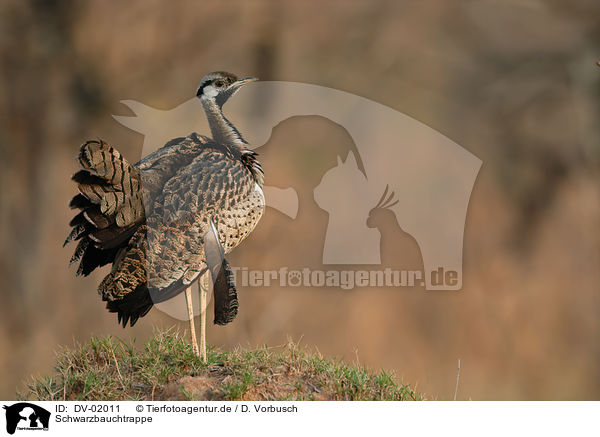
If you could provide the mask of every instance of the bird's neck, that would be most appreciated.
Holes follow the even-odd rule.
[[[213,139],[217,143],[240,152],[246,149],[247,143],[242,137],[240,133],[224,115],[220,106],[216,102],[209,100],[202,100],[202,104],[205,111]]]
[[[204,108],[207,118],[213,139],[216,143],[224,147],[235,155],[237,155],[259,186],[262,187],[264,183],[264,174],[260,163],[257,158],[257,153],[247,148],[248,144],[242,137],[240,133],[227,118],[223,115],[221,107],[213,101],[207,100],[202,100],[202,104]]]

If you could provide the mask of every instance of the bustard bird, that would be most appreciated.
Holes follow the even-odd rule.
[[[237,314],[238,302],[232,271],[224,256],[239,244],[255,227],[264,211],[263,172],[255,152],[251,151],[239,132],[223,114],[222,106],[239,88],[256,78],[238,79],[234,74],[214,71],[203,78],[196,93],[205,111],[213,139],[195,133],[172,140],[134,165],[130,165],[117,150],[102,141],[89,141],[81,146],[78,161],[81,168],[71,179],[77,183],[79,192],[70,202],[70,207],[80,211],[71,221],[72,230],[65,242],[79,241],[70,263],[79,262],[78,275],[87,275],[98,267],[112,262],[112,269],[97,288],[110,312],[117,312],[119,323],[133,325],[150,310],[154,303],[162,302],[182,292],[186,295],[194,352],[206,359],[205,314],[207,292],[212,277],[214,287],[215,323],[222,325],[231,322]],[[201,348],[197,345],[192,304],[191,285],[198,279],[200,284],[201,331]]]

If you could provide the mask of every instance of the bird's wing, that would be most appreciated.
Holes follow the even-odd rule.
[[[144,192],[151,196],[155,193],[162,192],[164,185],[182,169],[189,165],[207,145],[214,144],[209,138],[199,135],[195,132],[185,137],[175,138],[166,143],[163,147],[148,155],[134,165],[140,172],[143,182]]]
[[[238,304],[237,293],[233,273],[229,264],[225,258],[225,251],[219,240],[219,234],[214,224],[211,219],[205,238],[205,242],[204,246],[205,250],[207,267],[210,272],[213,283],[214,309],[214,323],[221,325],[227,324],[234,320],[238,311]]]

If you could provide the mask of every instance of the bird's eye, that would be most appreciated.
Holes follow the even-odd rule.
[[[225,81],[219,80],[215,82],[215,86],[219,88],[224,86],[224,82]]]

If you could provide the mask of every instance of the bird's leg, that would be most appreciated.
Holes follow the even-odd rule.
[[[192,289],[190,284],[190,287],[186,288],[185,293],[189,318],[191,336],[193,351],[196,356],[200,356],[199,351],[196,335],[194,320],[194,315],[192,297]]]
[[[210,286],[211,275],[208,269],[201,277],[199,281],[200,303],[200,312],[201,310],[200,319],[200,356],[205,363],[207,361],[206,338],[206,318],[207,300],[208,290]]]

